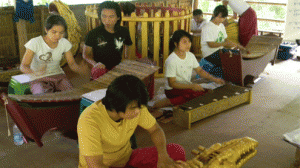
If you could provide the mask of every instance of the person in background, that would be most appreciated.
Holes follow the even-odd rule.
[[[25,44],[26,50],[22,60],[20,68],[21,72],[27,74],[31,74],[35,78],[39,78],[29,83],[30,85],[32,94],[39,94],[60,91],[68,90],[72,89],[72,85],[65,74],[63,70],[60,66],[60,62],[64,56],[65,57],[71,70],[79,73],[81,72],[79,67],[76,63],[71,52],[72,45],[68,40],[64,38],[66,34],[67,30],[67,25],[65,21],[62,16],[56,15],[50,15],[47,19],[45,25],[45,29],[46,35],[33,38]]]
[[[107,168],[118,167],[129,168],[133,167],[142,168],[183,168],[187,167],[185,156],[185,152],[182,146],[172,143],[167,145],[165,135],[162,129],[158,124],[153,116],[149,112],[147,108],[148,98],[148,93],[143,82],[135,76],[129,75],[124,75],[115,79],[108,87],[105,97],[101,100],[97,101],[90,106],[86,108],[80,116],[77,128],[78,132],[79,152],[79,168],[86,168],[90,167],[97,168]],[[138,125],[148,131],[155,146],[153,147],[139,148],[132,151],[130,143],[130,138],[133,134]]]
[[[229,40],[228,40],[225,28],[223,24],[223,23],[228,15],[228,11],[226,7],[222,5],[219,5],[214,9],[213,14],[211,21],[206,24],[205,25],[202,29],[201,38],[201,48],[203,57],[199,63],[202,68],[206,71],[213,75],[218,77],[223,78],[223,73],[221,65],[221,61],[219,53],[221,52],[225,52],[227,50],[223,48],[229,48],[229,49],[233,48],[237,49],[246,50],[242,45],[234,43]],[[237,52],[237,50],[230,50],[233,52]]]
[[[203,18],[203,14],[202,10],[198,9],[197,9],[193,11],[193,18],[191,22],[191,32],[194,34],[200,34],[201,32],[202,27],[208,22]]]
[[[152,107],[150,107],[150,111],[153,112],[161,108],[169,106],[181,105],[182,104],[197,97],[205,94],[208,90],[204,89],[198,84],[191,82],[192,71],[195,70],[198,75],[204,78],[219,84],[225,84],[224,80],[213,76],[208,73],[201,68],[194,54],[190,52],[191,44],[191,36],[187,31],[182,30],[175,31],[170,40],[169,45],[171,53],[165,62],[165,72],[164,74],[167,79],[165,87],[165,93],[167,98],[156,101]]]
[[[239,41],[241,45],[245,47],[248,43],[253,35],[258,35],[257,18],[256,12],[254,11],[248,3],[243,0],[223,0],[223,5],[227,6],[228,5],[230,6],[233,11],[239,15],[239,19],[238,23],[239,27]]]
[[[131,15],[131,13],[135,12],[136,8],[134,4],[130,2],[125,2],[120,4],[121,8],[122,12],[123,10],[124,16],[126,16],[130,17]]]
[[[141,51],[142,51],[141,48],[141,37],[140,39],[141,33],[141,22],[137,22],[136,41],[137,40],[135,52],[137,58],[142,58]],[[136,7],[133,3],[129,2],[123,2],[125,3],[121,3],[120,5],[125,17],[131,17],[131,14],[134,12],[136,12]],[[129,22],[124,22],[124,26],[127,27],[129,27]]]
[[[123,49],[124,44],[125,46],[125,58],[129,57],[128,56],[128,46],[132,45],[132,43],[128,29],[124,27],[120,26],[122,18],[121,13],[121,9],[118,3],[110,1],[105,1],[100,4],[98,10],[98,15],[100,19],[101,25],[98,27],[90,31],[86,37],[85,44],[83,50],[83,57],[86,61],[92,65],[91,76],[94,80],[98,78],[106,73],[120,63],[122,59]]]

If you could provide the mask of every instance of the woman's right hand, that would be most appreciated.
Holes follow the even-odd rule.
[[[105,65],[100,62],[96,63],[93,67],[94,68],[105,69],[106,68]]]
[[[205,91],[203,87],[202,87],[198,84],[192,84],[191,90],[192,89],[194,91]]]

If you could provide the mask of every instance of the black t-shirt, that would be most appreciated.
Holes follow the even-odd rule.
[[[93,51],[94,60],[97,62],[101,62],[105,65],[107,69],[110,69],[117,65],[121,62],[122,57],[123,45],[132,45],[132,43],[128,29],[124,27],[121,27],[114,33],[113,34],[106,31],[104,27],[100,26],[90,31],[86,37],[85,42],[86,45],[92,47]]]

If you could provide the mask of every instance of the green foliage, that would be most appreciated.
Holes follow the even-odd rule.
[[[51,0],[39,0],[41,1],[36,4],[39,5],[46,5],[47,2],[49,4],[53,1]]]
[[[205,1],[201,3],[200,3],[198,7],[198,9],[200,9],[204,12],[206,12],[208,10],[209,6],[209,1]]]
[[[274,19],[285,19],[286,13],[286,9],[283,8],[285,7],[279,6],[270,6],[269,10],[273,12],[275,12]]]
[[[1,2],[0,4],[0,8],[1,7],[13,6],[14,5],[8,2]]]

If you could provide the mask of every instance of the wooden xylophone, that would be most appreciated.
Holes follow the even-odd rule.
[[[250,53],[244,52],[246,51],[241,51],[242,58],[247,59],[255,59],[261,57],[262,57],[272,51],[272,50],[277,49],[282,42],[282,38],[281,37],[273,36],[253,36],[250,40],[246,47],[247,50],[251,52]]]
[[[230,81],[238,85],[243,86],[247,85],[249,83],[253,83],[255,78],[257,78],[265,69],[269,62],[276,60],[277,52],[278,48],[282,41],[282,38],[274,36],[253,36],[250,41],[246,47],[249,52],[251,53],[247,53],[243,51],[236,53],[226,52],[220,54],[221,61],[224,74],[224,78],[226,81]]]
[[[118,65],[113,69],[96,80],[90,82],[83,85],[79,88],[75,88],[71,90],[59,92],[42,94],[40,95],[16,95],[8,94],[9,97],[20,102],[32,103],[55,102],[66,102],[77,101],[81,99],[83,94],[96,90],[101,89],[107,88],[112,81],[116,78],[122,75],[128,74],[133,75],[137,77],[143,81],[147,87],[148,91],[151,89],[151,80],[154,80],[153,74],[159,69],[159,67],[152,65],[147,64],[132,60],[124,60]]]
[[[245,138],[235,139],[231,140],[227,142],[213,144],[210,148],[206,149],[206,148],[200,145],[197,150],[192,150],[192,154],[197,155],[192,159],[187,161],[188,165],[189,168],[197,167],[198,168],[239,168],[243,166],[246,162],[256,155],[257,152],[256,147],[258,146],[258,142],[255,140],[249,137],[243,137]]]
[[[246,103],[251,104],[252,92],[249,88],[242,87],[227,83],[225,85],[215,89],[209,92],[202,96],[200,96],[181,105],[177,107],[174,107],[173,122],[178,125],[189,129],[191,128],[191,124],[195,122],[210,116],[221,112],[236,106]]]

